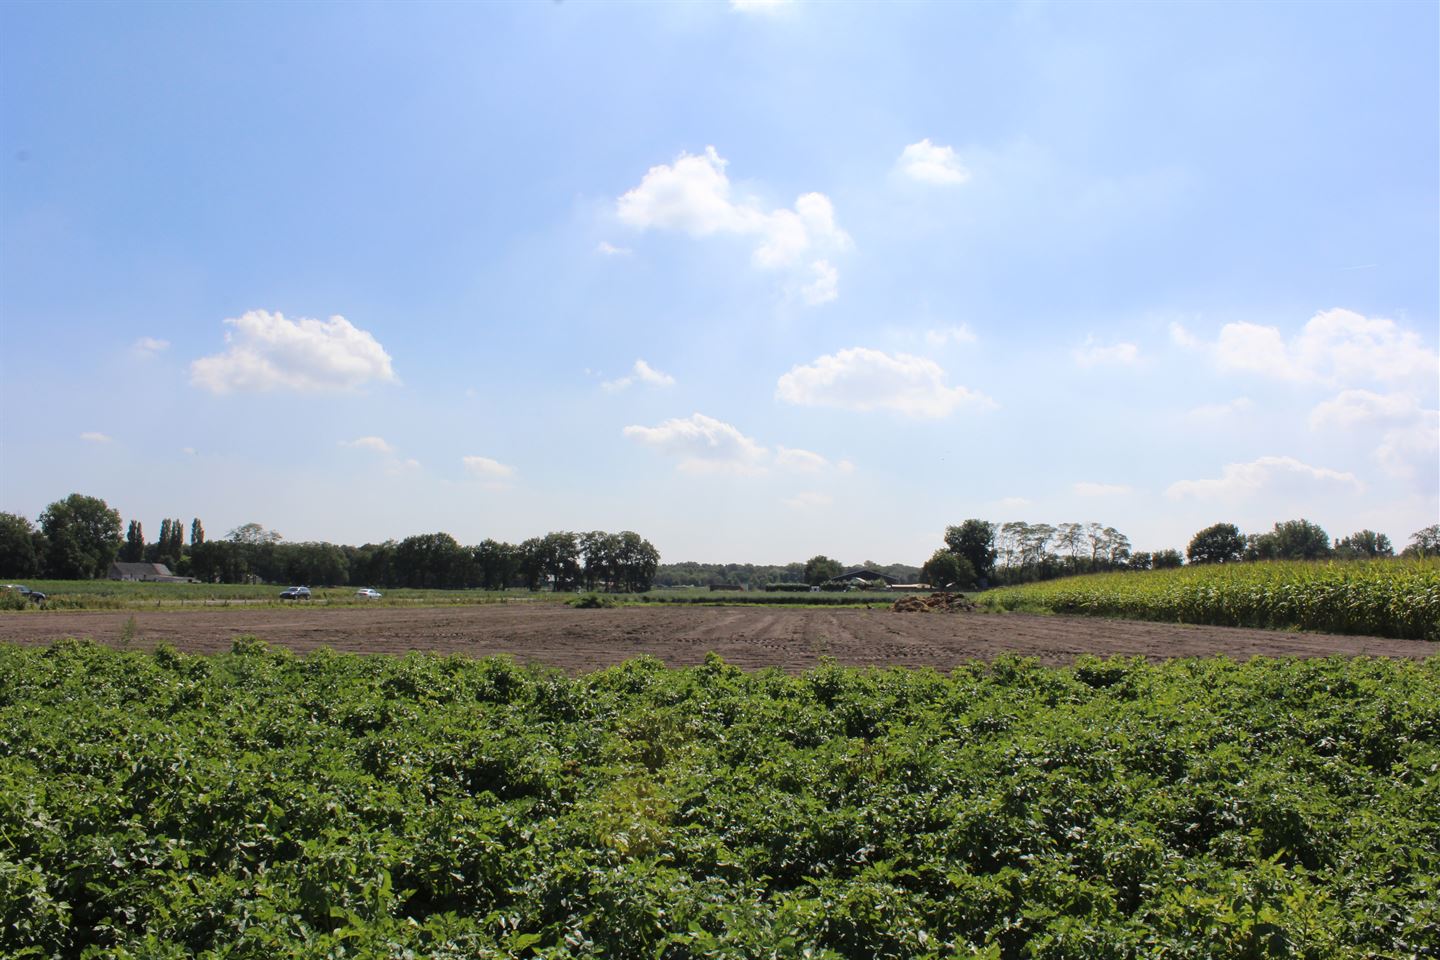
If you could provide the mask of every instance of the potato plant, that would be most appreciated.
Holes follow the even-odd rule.
[[[93,957],[1132,958],[1433,956],[1440,936],[1440,661],[1084,660],[1063,670],[1011,658],[950,672],[821,668],[800,676],[742,672],[718,660],[678,671],[646,659],[578,678],[502,660],[316,654],[301,659],[243,639],[224,657],[124,652],[72,640],[47,648],[0,647],[0,956]]]

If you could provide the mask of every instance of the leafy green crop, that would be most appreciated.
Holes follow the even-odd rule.
[[[1440,640],[1440,558],[1423,560],[1383,560],[1360,562],[1274,562],[1193,566],[1163,571],[1115,573],[1075,577],[992,591],[976,597],[981,606],[996,610],[1031,610],[1226,626],[1299,629],[1411,639]]]
[[[1010,658],[951,672],[820,668],[801,676],[740,672],[717,659],[677,672],[645,659],[579,678],[498,659],[284,654],[249,638],[220,658],[123,652],[71,640],[46,649],[0,646],[0,954],[9,957],[272,957],[953,958],[1415,957],[1433,955],[1440,938],[1440,661],[1084,661],[1064,670]]]

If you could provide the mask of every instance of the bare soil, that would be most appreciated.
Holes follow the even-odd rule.
[[[402,654],[412,650],[477,657],[501,653],[575,672],[594,670],[647,654],[673,666],[694,665],[712,651],[745,670],[774,667],[793,673],[813,667],[825,655],[845,665],[927,667],[946,670],[972,660],[989,660],[1003,654],[1033,656],[1050,665],[1069,664],[1082,654],[1142,656],[1152,659],[1223,655],[1239,660],[1260,656],[1319,657],[1335,655],[1421,658],[1440,654],[1440,647],[1420,641],[1020,614],[914,613],[853,609],[818,610],[688,606],[579,610],[558,604],[520,603],[420,608],[258,609],[69,612],[51,611],[0,614],[0,642],[40,644],[71,636],[113,645],[123,644],[131,616],[130,645],[148,650],[163,640],[186,652],[207,654],[227,651],[234,637],[248,633],[301,654],[323,647],[349,652]]]

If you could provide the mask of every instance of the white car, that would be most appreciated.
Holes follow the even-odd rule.
[[[359,599],[381,599],[382,593],[370,588],[364,588],[356,591],[355,597]]]

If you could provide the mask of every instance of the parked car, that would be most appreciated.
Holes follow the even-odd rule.
[[[356,591],[355,597],[359,599],[380,599],[383,594],[371,588],[364,588]]]
[[[0,589],[8,591],[16,591],[23,597],[35,603],[39,604],[43,603],[47,599],[47,595],[39,591],[32,590],[26,586],[17,584],[5,584]]]
[[[280,594],[280,599],[285,600],[307,600],[311,599],[311,592],[308,587],[300,586],[288,588]]]

